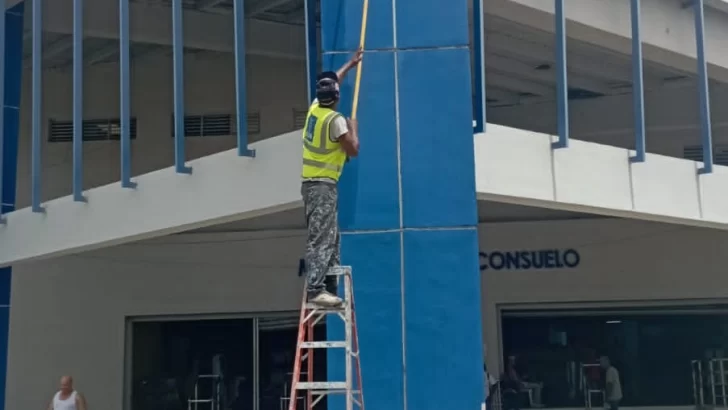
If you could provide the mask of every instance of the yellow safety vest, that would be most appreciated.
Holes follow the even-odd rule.
[[[329,137],[331,122],[341,114],[329,108],[323,107],[316,103],[309,109],[303,131],[303,166],[302,175],[303,179],[318,178],[327,178],[338,181],[347,157],[339,142],[333,142]]]

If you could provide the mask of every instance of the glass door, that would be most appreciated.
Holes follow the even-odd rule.
[[[299,316],[279,316],[277,317],[262,317],[258,319],[258,381],[258,410],[279,410],[288,408],[295,358],[295,352]],[[326,380],[326,352],[319,349],[316,353],[314,374],[317,380]],[[324,340],[326,330],[323,324],[315,327],[314,333],[317,340]],[[305,397],[300,396],[301,402],[299,408],[305,408]],[[302,379],[306,377],[306,368],[305,365],[302,369]],[[316,408],[323,408],[324,403]]]

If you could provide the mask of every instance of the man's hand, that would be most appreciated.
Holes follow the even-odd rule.
[[[355,53],[350,60],[343,65],[337,72],[337,74],[340,83],[343,82],[344,78],[348,72],[350,70],[358,65],[362,61],[363,55],[363,49],[360,47]]]
[[[363,55],[363,48],[359,47],[355,53],[352,57],[349,63],[351,67],[355,67],[356,66],[362,61]]]

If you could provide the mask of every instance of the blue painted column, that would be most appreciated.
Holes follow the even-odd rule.
[[[474,181],[473,118],[467,2],[447,0],[370,0],[368,29],[362,79],[359,114],[361,149],[359,157],[347,164],[340,185],[340,224],[342,228],[342,263],[353,266],[366,407],[376,409],[440,410],[445,409],[479,409],[483,398],[483,354],[481,323],[480,274],[478,268],[477,206]],[[363,1],[321,0],[324,67],[336,70],[358,45]],[[329,381],[343,381],[343,355],[329,354]],[[354,73],[350,74],[343,86],[340,112],[350,113]],[[329,340],[342,339],[340,321],[333,317],[329,322]],[[329,409],[344,408],[340,399],[329,399]]]
[[[6,41],[5,54],[5,76],[4,80],[5,92],[3,108],[4,112],[4,124],[3,128],[4,138],[0,140],[4,142],[3,155],[3,209],[3,213],[12,212],[15,206],[19,124],[19,108],[21,89],[24,3],[21,3],[6,11],[5,37]],[[12,273],[10,268],[1,268],[0,273],[0,410],[5,410],[5,388],[6,384],[10,307],[10,294]],[[7,223],[12,223],[11,218]]]

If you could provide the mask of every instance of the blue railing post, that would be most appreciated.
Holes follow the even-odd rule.
[[[484,20],[483,0],[473,0],[473,38],[474,64],[475,100],[474,104],[475,118],[475,133],[485,132],[487,125],[487,106],[485,60],[485,37],[484,33],[485,29]]]
[[[703,173],[712,173],[713,169],[713,155],[711,121],[709,94],[709,88],[706,57],[705,54],[705,42],[704,35],[705,31],[704,22],[704,0],[695,0],[693,4],[694,8],[697,57],[697,69],[699,82],[698,85],[700,109],[701,131],[704,167],[698,172]]]
[[[236,98],[236,120],[237,132],[238,156],[255,157],[255,151],[248,148],[248,142],[247,106],[246,95],[246,75],[245,20],[244,0],[234,0],[234,30],[235,64]]]
[[[642,52],[641,21],[640,0],[631,0],[631,20],[632,42],[632,63],[634,119],[635,143],[635,156],[631,158],[632,162],[644,162],[646,154],[645,129],[644,93],[643,76],[643,57]]]
[[[316,10],[316,0],[304,0],[305,12],[306,42],[306,58],[307,76],[308,82],[307,86],[308,94],[308,103],[312,102],[315,97],[315,86],[318,67],[318,55],[317,33]]]
[[[31,178],[32,182],[31,199],[31,205],[32,211],[40,213],[45,211],[41,205],[41,187],[42,169],[41,146],[42,142],[41,138],[42,128],[41,118],[42,98],[42,12],[43,3],[42,0],[33,0],[32,5],[32,113],[32,136],[31,159]]]
[[[556,55],[555,61],[557,68],[557,87],[556,91],[557,95],[558,135],[558,141],[553,144],[554,148],[564,148],[568,147],[569,139],[569,120],[567,62],[566,27],[566,23],[564,5],[564,0],[555,0],[555,33]]]
[[[6,41],[5,26],[6,28],[6,10],[3,9],[0,13],[0,101],[2,101],[2,106],[0,106],[0,225],[5,223],[4,213],[5,201],[4,203],[3,188],[4,175],[3,173],[5,164],[4,162],[5,130],[5,76],[5,63]]]
[[[131,103],[130,90],[130,41],[129,0],[119,0],[119,23],[120,87],[120,123],[121,133],[120,142],[121,186],[124,188],[135,188],[137,184],[131,181],[131,112],[130,107]]]
[[[86,200],[83,195],[83,66],[84,62],[83,57],[83,0],[73,0],[73,112],[73,193],[74,201],[81,202],[85,202]]]
[[[182,0],[172,0],[173,46],[173,72],[174,94],[174,115],[175,121],[174,125],[175,163],[177,173],[190,174],[192,171],[191,167],[186,167],[184,117],[185,119],[184,104],[184,84],[183,61],[184,56],[183,39],[183,15]]]

